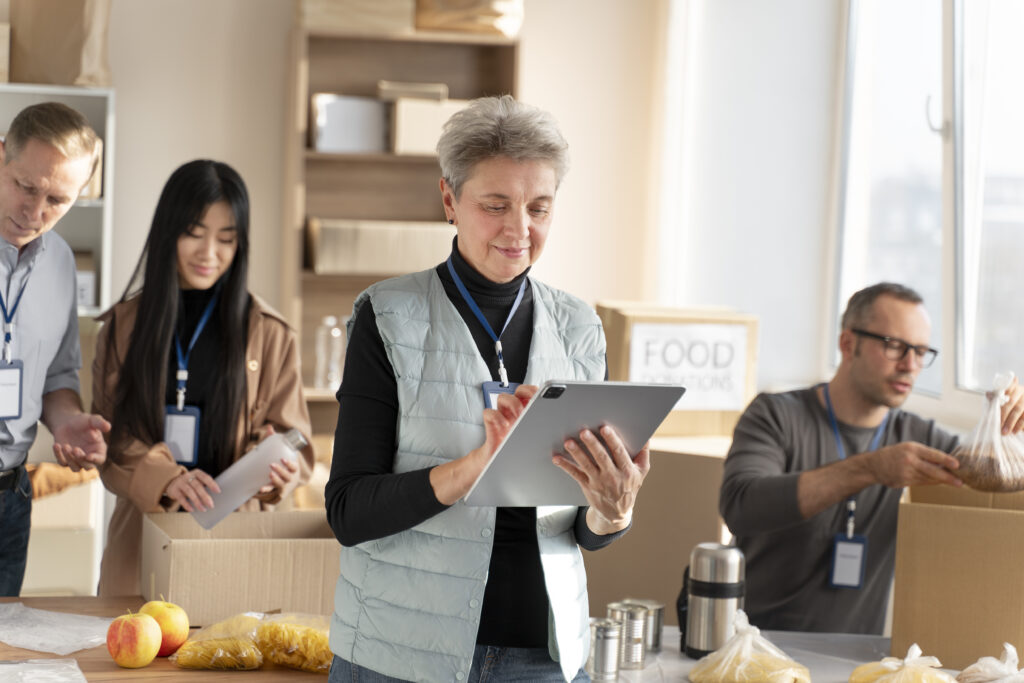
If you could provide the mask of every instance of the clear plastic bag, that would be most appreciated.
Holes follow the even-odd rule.
[[[0,640],[13,647],[62,655],[104,644],[111,619],[30,608],[19,602],[0,604]]]
[[[1013,373],[1000,373],[995,376],[991,396],[988,400],[981,420],[972,432],[952,454],[959,462],[959,467],[954,474],[968,486],[978,491],[993,492],[1012,492],[1024,490],[1024,437],[1020,434],[1003,435],[1001,431],[1001,417],[1000,408],[1009,400],[1006,391],[1014,379]]]
[[[7,683],[88,683],[75,659],[32,659],[34,660],[0,661],[0,681]]]
[[[809,669],[795,661],[761,635],[759,629],[749,624],[748,618],[742,610],[738,610],[735,619],[735,634],[722,647],[699,660],[689,674],[689,680],[693,683],[810,683]]]
[[[1024,683],[1024,671],[1018,671],[1019,658],[1016,648],[1008,643],[1004,643],[1002,656],[998,659],[989,656],[983,657],[973,664],[965,668],[955,679],[960,683]]]
[[[317,673],[328,673],[333,657],[328,641],[329,627],[329,620],[326,616],[306,614],[267,615],[259,624],[256,634],[256,642],[265,660],[276,665]]]
[[[937,658],[930,656],[922,656],[922,649],[915,643],[910,646],[906,659],[887,657],[880,661],[867,663],[856,668],[850,675],[849,683],[955,683],[955,679],[949,674],[940,670],[941,664]]]
[[[216,670],[250,670],[259,668],[263,662],[263,657],[255,641],[257,630],[264,617],[261,613],[248,612],[236,615],[230,618],[203,628],[194,633],[169,659],[180,668]]]

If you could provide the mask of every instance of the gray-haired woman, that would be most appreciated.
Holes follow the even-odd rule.
[[[579,481],[589,507],[502,508],[470,507],[460,502],[541,382],[550,379],[602,380],[606,377],[604,336],[600,322],[589,305],[527,276],[543,249],[551,227],[556,192],[567,165],[567,146],[551,115],[507,97],[478,99],[447,121],[438,148],[442,174],[440,190],[446,216],[458,231],[448,260],[435,268],[375,284],[358,297],[353,311],[330,481],[326,490],[329,522],[343,547],[329,642],[335,655],[330,681],[588,680],[582,669],[588,646],[588,602],[580,546],[590,550],[605,546],[629,528],[635,497],[650,467],[647,447],[632,459],[615,433],[579,433],[552,462]],[[516,393],[498,395],[494,409],[485,407],[483,385],[509,380]]]

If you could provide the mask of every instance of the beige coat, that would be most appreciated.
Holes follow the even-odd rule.
[[[166,507],[161,501],[167,484],[187,469],[176,463],[165,443],[148,444],[136,440],[118,452],[111,451],[100,471],[103,484],[118,497],[109,527],[106,547],[102,559],[99,596],[140,595],[140,555],[142,514],[150,512],[176,512],[179,508],[176,502]],[[281,316],[253,295],[246,352],[247,386],[245,414],[241,416],[237,430],[236,460],[254,446],[260,437],[260,430],[271,424],[279,433],[297,427],[310,442],[311,427],[309,413],[303,393],[296,335]],[[93,411],[111,421],[119,374],[135,321],[138,298],[114,305],[98,319],[104,323],[98,335],[93,371]],[[290,491],[276,491],[249,499],[242,510],[268,510]],[[301,454],[298,480],[293,485],[308,481],[314,460],[312,446],[307,446]]]

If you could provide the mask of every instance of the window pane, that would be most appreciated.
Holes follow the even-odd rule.
[[[881,0],[862,0],[851,3],[851,42],[848,56],[852,61],[852,77],[847,94],[846,137],[841,194],[838,312],[843,311],[850,294],[878,281],[893,281],[913,287],[923,296],[932,320],[932,346],[938,346],[942,327],[941,295],[942,291],[942,138],[928,127],[925,102],[931,101],[932,118],[937,122],[942,119],[942,0],[902,0],[894,3]],[[941,361],[922,371],[916,386],[937,394],[941,388]]]
[[[962,323],[963,353],[958,382],[969,389],[989,389],[996,371],[1024,371],[1024,318],[1018,293],[1024,280],[1024,124],[1024,89],[1019,70],[1024,61],[1024,4],[1016,0],[971,1],[963,3],[963,138],[960,146],[964,197],[962,219],[959,223],[961,286],[958,316]]]

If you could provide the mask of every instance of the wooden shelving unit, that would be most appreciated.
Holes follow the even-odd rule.
[[[282,311],[300,331],[304,384],[311,387],[315,362],[314,330],[325,315],[349,316],[356,295],[375,281],[402,273],[385,271],[374,275],[317,275],[304,264],[304,228],[307,217],[393,221],[444,221],[438,186],[440,172],[435,156],[382,154],[326,154],[310,149],[308,129],[310,95],[321,92],[376,98],[378,80],[446,83],[453,100],[517,92],[518,43],[512,39],[482,35],[430,32],[381,35],[305,29],[297,24],[293,32],[291,98],[287,123],[285,216],[281,248],[282,270]],[[332,393],[306,389],[315,434],[333,434],[337,413]]]

